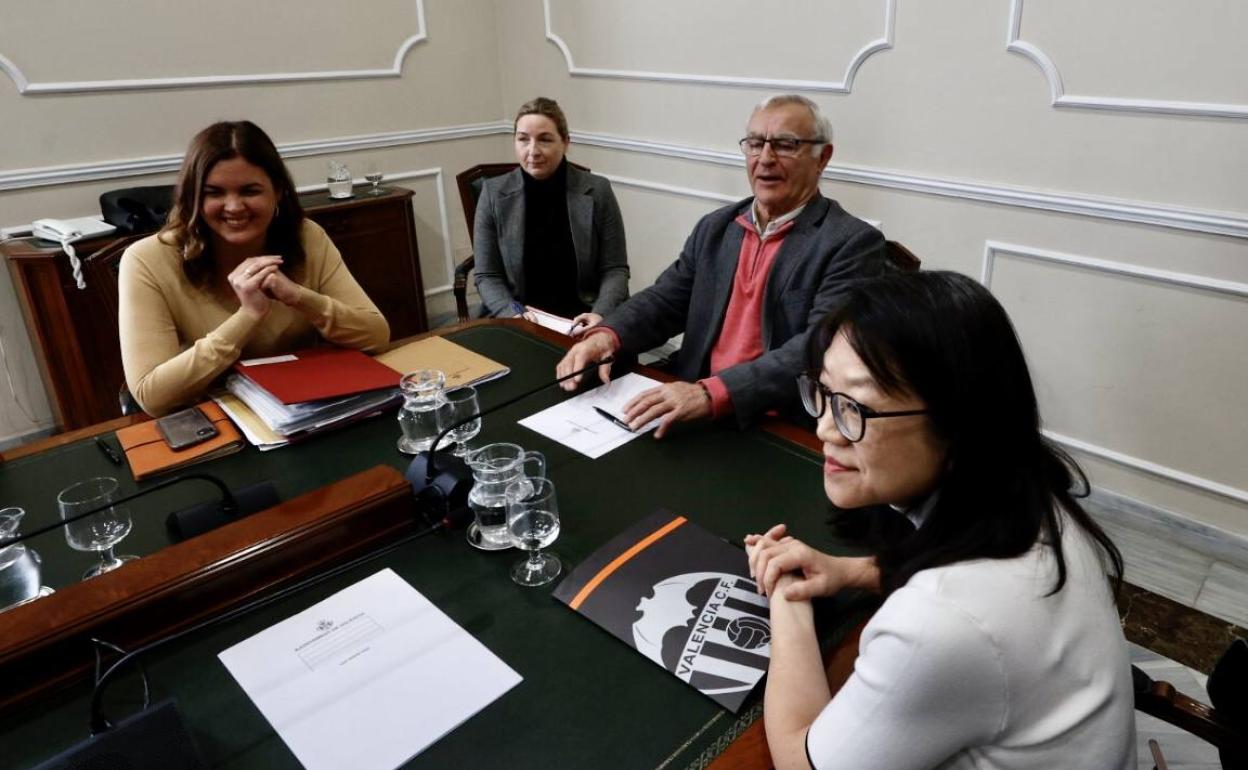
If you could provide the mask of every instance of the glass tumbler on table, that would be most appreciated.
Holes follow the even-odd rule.
[[[511,484],[507,490],[507,522],[508,532],[515,547],[529,552],[528,557],[515,565],[511,571],[512,580],[520,585],[529,587],[543,585],[555,579],[561,573],[561,564],[557,556],[541,551],[557,539],[560,531],[560,523],[555,488],[548,478],[530,478]]]
[[[384,178],[384,174],[378,162],[374,160],[366,162],[364,178],[372,185],[367,195],[372,196],[378,196],[387,194],[385,190],[381,189],[379,185]]]
[[[97,513],[65,524],[64,530],[68,545],[75,550],[100,553],[100,562],[85,572],[82,578],[86,579],[108,572],[137,557],[133,556],[117,556],[113,548],[130,532],[132,524],[128,508],[122,504],[104,507]],[[119,497],[117,480],[111,477],[98,477],[76,483],[61,491],[56,499],[61,518],[66,519],[106,505]]]

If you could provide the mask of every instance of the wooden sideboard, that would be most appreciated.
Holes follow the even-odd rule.
[[[0,252],[6,259],[56,421],[61,430],[77,429],[120,416],[119,391],[124,379],[119,346],[117,315],[117,270],[121,252],[135,237],[108,236],[74,244],[82,262],[87,288],[79,291],[73,280],[69,262],[58,244],[31,238],[0,244]],[[300,196],[307,215],[325,229],[341,253],[350,271],[388,320],[394,340],[427,331],[428,325],[411,202],[413,191],[389,186],[385,195],[371,196],[362,190],[352,199],[331,200],[325,192]]]

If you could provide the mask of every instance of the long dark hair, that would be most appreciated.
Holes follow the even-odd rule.
[[[160,236],[163,241],[174,246],[182,258],[183,270],[191,283],[202,288],[210,285],[215,277],[216,261],[212,252],[211,231],[202,218],[202,197],[205,180],[215,165],[224,160],[240,157],[265,171],[274,187],[279,210],[268,228],[266,251],[283,256],[283,269],[293,275],[302,267],[305,257],[301,236],[304,215],[294,184],[273,142],[263,130],[250,121],[222,121],[208,126],[193,138],[183,161],[174,192],[174,203]]]
[[[913,533],[878,548],[877,559],[886,593],[903,585],[920,570],[978,558],[1008,558],[1027,552],[1041,537],[1053,549],[1058,569],[1053,594],[1063,589],[1067,572],[1060,536],[1059,509],[1100,544],[1120,585],[1124,568],[1120,552],[1075,499],[1087,495],[1087,479],[1071,457],[1041,434],[1037,401],[1021,345],[1004,309],[988,290],[972,279],[954,272],[924,271],[912,273],[892,273],[848,285],[837,307],[811,333],[807,350],[813,370],[821,369],[823,356],[837,333],[843,333],[882,390],[890,394],[912,393],[925,401],[933,430],[948,448],[948,461],[936,498],[921,527]]]

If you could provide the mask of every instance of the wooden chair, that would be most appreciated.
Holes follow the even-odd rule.
[[[110,323],[115,334],[118,328],[118,285],[120,260],[125,250],[133,243],[145,237],[151,233],[140,233],[121,237],[83,259],[83,274],[89,286],[98,287],[91,295],[99,303],[100,323]],[[105,387],[117,387],[118,400],[122,415],[138,414],[142,411],[126,386],[120,358],[115,347],[111,356],[102,356],[97,361],[97,368],[93,375],[112,382],[105,382]]]
[[[895,269],[906,272],[919,271],[922,261],[903,245],[896,241],[888,240],[886,244],[886,257],[888,261]]]
[[[474,239],[474,228],[476,208],[484,181],[490,178],[508,173],[518,167],[518,163],[490,163],[476,165],[458,174],[456,179],[471,244]],[[456,267],[454,273],[453,292],[455,296],[458,320],[462,322],[470,320],[469,310],[467,302],[467,284],[468,276],[475,266],[475,255],[470,255]],[[584,171],[590,171],[587,167],[573,163],[572,165]]]
[[[1207,684],[1213,706],[1207,705],[1178,692],[1169,682],[1154,680],[1136,666],[1132,666],[1136,709],[1177,727],[1215,746],[1219,751],[1222,767],[1226,770],[1242,770],[1248,767],[1248,642],[1236,640],[1215,667]],[[1154,770],[1167,770],[1168,766],[1157,742],[1150,739],[1149,746],[1155,763]]]

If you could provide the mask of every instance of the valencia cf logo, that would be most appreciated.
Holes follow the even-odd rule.
[[[770,634],[768,603],[758,594],[755,582],[732,574],[717,572],[698,572],[674,576],[654,585],[650,596],[641,598],[636,610],[642,614],[632,625],[634,645],[640,652],[708,695],[749,691],[768,667]]]

